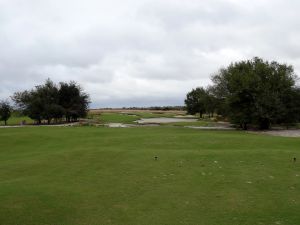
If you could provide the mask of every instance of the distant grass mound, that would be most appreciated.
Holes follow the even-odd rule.
[[[138,111],[140,112],[134,111],[136,112],[110,112],[92,113],[88,114],[88,118],[95,120],[95,119],[100,123],[105,124],[114,123],[133,124],[137,124],[136,120],[137,121],[141,119],[160,118],[174,118],[179,115],[183,115],[181,114],[169,112],[148,112]],[[192,122],[193,121],[183,122],[172,122],[163,124],[161,125],[182,126],[216,126],[216,122],[213,121],[209,118],[205,118],[207,119],[202,119],[198,121]]]
[[[13,114],[9,119],[7,122],[7,125],[11,126],[14,125],[19,125],[23,123],[25,120],[25,124],[30,124],[34,123],[34,121],[28,117],[26,116],[21,116]],[[4,127],[4,121],[0,121],[0,126],[3,125]]]
[[[183,128],[162,126],[162,127],[115,128],[95,127],[44,127],[0,129],[0,225],[45,225],[62,224],[66,225],[101,224],[143,225],[156,224],[239,225],[252,225],[269,224],[294,225],[300,224],[300,139],[266,136],[246,133],[238,131],[202,131]],[[297,162],[292,162],[295,156]]]
[[[146,112],[140,111],[138,112],[123,112],[125,113],[119,112],[109,112],[93,113],[89,113],[88,118],[92,119],[96,119],[101,123],[119,123],[132,124],[136,121],[142,118],[148,118],[167,117],[173,117],[177,115],[178,114],[173,113],[165,112],[167,113],[157,112],[154,113],[150,112]]]

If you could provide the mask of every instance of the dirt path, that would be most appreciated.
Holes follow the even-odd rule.
[[[210,126],[212,127],[206,126],[184,126],[184,127],[193,129],[206,130],[236,130],[235,128],[223,126]]]

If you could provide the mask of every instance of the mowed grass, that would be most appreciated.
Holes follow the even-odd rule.
[[[238,131],[202,131],[178,127],[168,127],[121,128],[89,127],[54,127],[10,128],[0,129],[0,224],[7,225],[57,225],[118,224],[122,225],[177,224],[213,225],[269,225],[273,224],[290,225],[300,225],[300,139],[267,136],[251,134]],[[297,163],[292,162],[294,157],[298,159]],[[158,155],[158,161],[153,159]]]

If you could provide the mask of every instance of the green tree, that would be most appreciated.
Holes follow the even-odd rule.
[[[205,107],[207,103],[207,94],[205,89],[201,87],[194,89],[186,95],[185,103],[187,110],[188,113],[194,115],[197,113],[199,113],[200,118],[202,118],[204,113],[206,112],[206,108]]]
[[[10,117],[11,116],[12,108],[8,102],[6,101],[1,101],[0,104],[0,121],[4,121],[5,125],[7,125],[7,121]]]
[[[82,90],[82,89],[76,82],[72,81],[68,83],[62,82],[60,83],[59,92],[59,104],[64,110],[65,117],[68,122],[72,121],[76,121],[80,117],[85,117],[87,114],[88,107],[90,102],[89,99],[89,95]]]
[[[35,88],[29,91],[19,92],[15,93],[12,98],[18,107],[22,110],[23,114],[24,114],[37,121],[38,124],[41,124],[42,120],[46,120],[49,125],[54,118],[56,121],[61,120],[64,115],[67,122],[76,121],[80,117],[85,117],[87,113],[89,101],[89,96],[82,91],[81,87],[74,82],[66,83],[61,83],[58,85],[54,84],[49,78],[43,85],[36,86]]]
[[[209,117],[213,117],[215,112],[216,112],[217,108],[218,108],[219,102],[216,96],[215,95],[215,91],[213,86],[209,86],[204,90],[206,91],[206,95],[204,103],[205,110]]]
[[[58,107],[59,101],[58,89],[56,86],[50,79],[47,79],[45,83],[45,84],[36,87],[36,89],[34,93],[36,98],[40,100],[42,109],[41,112],[41,117],[46,120],[48,124],[50,124],[52,119],[56,117],[60,114],[58,113],[57,113],[59,106]],[[59,115],[62,116],[62,115],[63,114]]]
[[[19,107],[23,110],[23,114],[28,115],[32,119],[36,120],[39,125],[43,119],[47,121],[49,125],[51,121],[57,114],[54,110],[58,107],[58,100],[59,102],[58,94],[58,90],[54,83],[48,78],[45,83],[37,86],[33,89],[29,91],[19,92],[15,93],[12,98]]]
[[[206,88],[199,87],[193,90],[187,94],[185,101],[186,108],[188,113],[193,115],[199,112],[200,118],[202,118],[204,113],[207,113],[209,117],[212,117],[218,108],[219,101],[215,95],[214,86],[210,86]]]
[[[12,97],[12,99],[15,103],[18,108],[22,113],[22,114],[27,116],[34,120],[39,124],[41,124],[43,111],[43,106],[41,98],[38,95],[35,91],[31,90],[32,91],[16,92]]]
[[[253,124],[258,125],[260,129],[268,129],[271,124],[279,123],[292,122],[296,121],[296,109],[299,105],[299,102],[295,101],[295,96],[297,95],[296,86],[296,76],[292,67],[285,64],[280,64],[276,62],[271,62],[265,61],[259,58],[254,58],[255,59],[230,64],[227,68],[221,70],[212,77],[217,95],[218,95],[219,99],[223,99],[227,109],[227,113],[232,122],[240,125],[243,129],[247,129],[248,124]]]

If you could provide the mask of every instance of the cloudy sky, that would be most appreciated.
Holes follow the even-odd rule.
[[[118,0],[0,0],[0,99],[7,99],[13,92],[27,89],[43,82],[48,77],[56,82],[74,80],[81,84],[85,91],[90,94],[93,108],[105,107],[172,105],[182,105],[186,92],[197,86],[204,86],[210,83],[210,75],[233,61],[259,56],[269,60],[275,60],[293,65],[297,74],[300,72],[300,0],[294,0]]]

